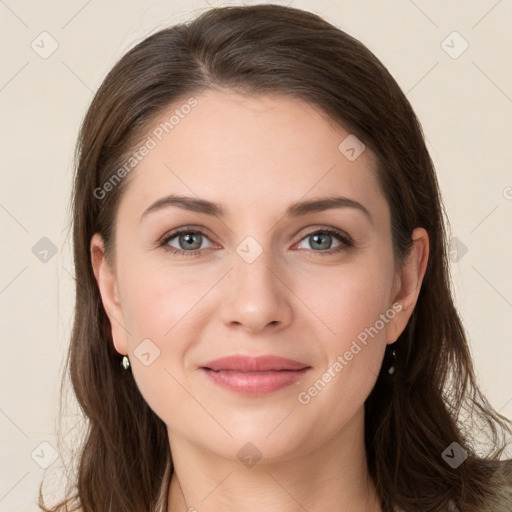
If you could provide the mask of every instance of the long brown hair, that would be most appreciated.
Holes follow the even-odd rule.
[[[365,439],[369,472],[376,485],[384,512],[398,507],[410,512],[448,510],[450,501],[462,511],[512,510],[511,484],[497,478],[511,462],[500,461],[510,433],[510,421],[496,412],[478,389],[464,328],[454,306],[450,286],[444,213],[434,167],[425,144],[422,129],[407,98],[382,63],[361,43],[313,13],[289,7],[266,5],[214,8],[188,23],[161,30],[142,41],[123,56],[106,77],[93,100],[82,125],[77,146],[73,202],[73,234],[76,283],[76,308],[67,363],[75,395],[86,419],[87,428],[78,457],[76,484],[67,489],[66,500],[50,509],[44,507],[40,489],[40,508],[47,511],[63,511],[74,504],[85,512],[135,512],[154,510],[166,466],[171,458],[165,423],[147,406],[130,372],[123,372],[92,270],[89,248],[92,235],[98,231],[106,241],[107,255],[111,255],[116,209],[129,177],[125,177],[103,197],[98,191],[116,173],[154,119],[170,104],[217,86],[248,94],[286,94],[319,107],[330,119],[348,129],[377,154],[379,165],[378,176],[391,210],[393,247],[397,266],[403,264],[411,244],[411,233],[416,226],[425,227],[430,239],[430,257],[418,300],[409,324],[393,346],[388,347],[378,381],[365,403]],[[468,453],[467,459],[455,469],[441,455],[454,442]],[[476,433],[485,431],[492,444],[487,453],[480,453]],[[392,349],[396,354],[394,374],[387,371]]]

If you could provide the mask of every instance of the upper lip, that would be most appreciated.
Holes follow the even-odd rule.
[[[223,370],[231,370],[245,372],[257,372],[287,370],[301,370],[309,367],[309,365],[293,360],[278,356],[271,355],[257,356],[231,355],[207,362],[201,365],[201,367],[216,371]]]

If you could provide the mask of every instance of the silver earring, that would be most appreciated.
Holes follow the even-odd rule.
[[[127,356],[125,354],[122,359],[121,366],[122,366],[124,370],[128,370],[130,367],[130,362]]]
[[[396,350],[394,349],[392,353],[393,358],[393,362],[391,367],[388,369],[388,373],[391,375],[393,374],[395,370],[394,363],[396,359]]]

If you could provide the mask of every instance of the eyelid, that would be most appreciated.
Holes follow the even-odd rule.
[[[326,232],[330,234],[335,235],[348,245],[355,245],[355,243],[351,236],[345,231],[339,228],[336,228],[332,226],[323,225],[314,225],[312,229],[304,228],[308,230],[306,232],[302,233],[299,242],[303,240],[305,237],[310,236],[318,232]]]
[[[161,237],[158,239],[157,243],[160,247],[160,245],[165,245],[170,239],[175,237],[183,233],[189,233],[191,232],[200,234],[207,238],[211,241],[211,236],[207,234],[208,230],[202,226],[186,225],[178,228],[173,229],[167,232]]]

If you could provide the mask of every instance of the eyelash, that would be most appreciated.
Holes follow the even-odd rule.
[[[299,242],[310,236],[321,233],[327,233],[336,236],[342,243],[334,249],[330,249],[323,251],[309,251],[322,255],[331,255],[345,250],[354,246],[354,243],[350,236],[336,228],[326,227],[309,232],[302,237]],[[187,251],[167,246],[170,240],[171,240],[182,234],[198,233],[209,239],[201,230],[189,228],[181,228],[180,230],[166,234],[159,240],[158,245],[168,251],[175,255],[188,257],[199,254],[203,249]]]

